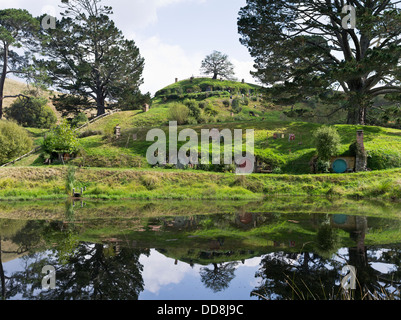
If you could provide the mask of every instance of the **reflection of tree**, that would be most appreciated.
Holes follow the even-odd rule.
[[[2,249],[1,244],[2,240],[0,235],[0,276],[1,294],[1,298],[4,299],[5,299],[6,290],[5,277],[3,265],[2,260]]]
[[[73,203],[66,203],[66,221],[62,222],[29,221],[14,229],[5,236],[18,247],[15,254],[28,253],[21,259],[26,261],[24,270],[6,277],[0,268],[0,276],[3,284],[2,289],[3,297],[9,299],[18,295],[30,300],[39,299],[65,300],[80,299],[122,299],[126,300],[137,299],[139,294],[143,290],[142,265],[138,262],[141,251],[127,248],[116,248],[101,244],[79,243],[77,235],[77,229],[74,223]],[[42,280],[45,275],[41,273],[45,265],[55,266],[56,272],[57,288],[47,291],[42,291]],[[11,223],[7,223],[6,232]],[[46,252],[44,248],[52,248]]]
[[[8,299],[18,293],[23,294],[24,298],[32,300],[38,299],[43,300],[73,300],[77,299],[82,300],[134,300],[138,299],[139,294],[144,288],[143,280],[141,274],[143,267],[139,262],[139,258],[141,254],[139,250],[123,248],[116,254],[110,254],[104,245],[100,244],[81,243],[78,247],[74,255],[69,259],[68,263],[62,265],[58,264],[59,257],[55,253],[44,257],[36,255],[31,255],[29,259],[37,259],[33,262],[30,262],[24,271],[20,272],[14,273],[10,282],[10,293]],[[41,290],[42,283],[41,282],[43,275],[41,271],[44,265],[50,265],[56,267],[56,272],[57,288],[46,291]]]
[[[221,263],[220,266],[217,263],[213,263],[214,268],[212,269],[205,267],[201,268],[200,274],[201,276],[201,280],[204,284],[206,288],[208,288],[212,290],[216,293],[224,290],[228,288],[229,284],[235,276],[234,274],[236,265],[239,263],[237,262],[229,262],[227,263]]]
[[[387,250],[372,247],[368,248],[365,244],[365,236],[367,229],[367,219],[363,217],[356,217],[355,227],[350,232],[351,239],[355,242],[355,246],[348,248],[349,257],[343,256],[344,261],[333,259],[329,254],[337,245],[337,234],[326,224],[322,225],[316,237],[316,242],[323,256],[317,254],[305,252],[298,254],[283,252],[279,252],[268,254],[262,259],[261,264],[256,276],[262,279],[260,286],[251,293],[259,298],[274,299],[340,299],[352,297],[357,300],[370,298],[395,299],[395,293],[400,294],[401,282],[401,248],[394,248]],[[346,265],[350,265],[355,267],[357,274],[357,289],[352,291],[352,295],[345,295],[340,283],[344,276],[341,269]],[[372,262],[392,263],[393,267],[391,271],[387,273],[380,272],[372,267]]]
[[[277,252],[266,255],[262,260],[260,268],[255,276],[262,279],[260,286],[254,290],[251,294],[259,297],[263,297],[270,300],[301,299],[316,299],[319,297],[327,296],[331,287],[326,288],[325,283],[334,281],[339,267],[335,262],[329,270],[325,266],[328,261],[323,259],[316,255],[308,252],[304,252],[300,254],[281,252]]]

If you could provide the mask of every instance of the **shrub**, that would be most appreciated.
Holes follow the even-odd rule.
[[[330,161],[319,159],[318,158],[316,165],[317,174],[318,173],[329,173],[330,171]]]
[[[77,136],[71,128],[67,121],[63,121],[60,125],[56,127],[48,134],[43,143],[43,149],[50,154],[55,153],[59,154],[59,156],[64,153],[75,154],[79,149],[79,142]]]
[[[341,138],[336,129],[332,127],[325,127],[327,126],[319,128],[314,135],[315,143],[319,158],[324,161],[328,161],[331,157],[337,154],[339,150]]]
[[[13,119],[20,125],[24,127],[28,127],[49,129],[57,122],[57,118],[54,112],[47,104],[47,100],[42,98],[34,98],[26,99],[18,98],[7,110],[6,108],[5,114],[8,119]]]
[[[186,124],[190,115],[190,111],[188,107],[182,104],[178,103],[175,103],[170,107],[169,112],[169,120],[173,121],[177,121],[177,124],[180,125]]]
[[[367,160],[369,169],[374,170],[382,170],[401,167],[401,156],[397,150],[386,148],[379,148],[374,150],[368,150],[367,155]]]
[[[85,113],[82,112],[80,113],[74,117],[75,118],[71,121],[71,125],[74,127],[79,127],[84,124],[88,121],[88,119]]]
[[[213,106],[209,104],[204,110],[204,113],[209,116],[213,117],[217,115],[218,113],[218,111],[214,109],[214,107]]]
[[[184,104],[188,107],[189,111],[189,115],[194,118],[197,119],[199,118],[201,114],[201,110],[198,105],[198,104],[195,100],[191,99],[186,99],[184,102]]]
[[[234,113],[240,113],[242,111],[241,100],[237,98],[232,101],[232,109]]]
[[[16,124],[8,121],[4,121],[0,120],[0,165],[6,163],[19,157],[29,152],[33,148],[33,144],[32,140],[29,136],[28,132]]]

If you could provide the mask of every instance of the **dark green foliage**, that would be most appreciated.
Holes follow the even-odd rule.
[[[65,94],[60,94],[60,95],[52,97],[53,104],[58,112],[60,112],[63,117],[67,117],[71,115],[77,115],[94,106],[88,97]]]
[[[95,102],[91,106],[96,108],[98,115],[104,114],[106,107],[113,108],[121,105],[125,108],[136,104],[137,99],[143,100],[139,92],[139,86],[143,83],[142,74],[144,66],[144,62],[134,41],[125,39],[122,33],[110,18],[112,12],[110,7],[102,6],[95,0],[74,0],[66,2],[62,20],[57,21],[57,28],[44,31],[43,38],[43,45],[48,59],[43,59],[40,63],[48,72],[55,88],[72,96],[78,96],[84,98],[86,103],[90,99]]]
[[[48,129],[52,127],[57,122],[57,118],[54,112],[50,107],[46,105],[47,101],[46,99],[38,98],[31,98],[27,99],[23,98],[18,98],[5,112],[7,118],[15,120],[18,124],[24,127],[41,128]]]
[[[201,110],[196,101],[191,99],[188,99],[184,101],[184,103],[188,108],[190,117],[192,117],[197,120],[200,118],[202,110]]]
[[[4,86],[6,78],[13,74],[24,77],[30,81],[33,79],[39,79],[37,72],[39,69],[33,61],[33,55],[37,49],[36,36],[40,28],[39,21],[33,17],[27,10],[17,9],[5,9],[0,11],[0,49],[2,68],[0,76],[0,120],[3,116],[3,100],[8,97],[4,95]],[[12,49],[18,49],[16,52]]]
[[[301,2],[294,0],[248,0],[245,6],[239,11],[238,28],[241,38],[241,43],[247,47],[255,61],[255,71],[253,75],[266,85],[271,96],[285,104],[292,104],[317,95],[325,104],[333,106],[332,113],[345,109],[347,113],[347,124],[366,124],[369,119],[368,115],[372,108],[372,99],[379,95],[401,93],[400,81],[401,35],[401,11],[396,0],[386,1],[347,2],[355,7],[357,24],[355,29],[343,27],[343,19],[346,15],[341,12],[346,2],[330,0],[325,2],[310,0]],[[311,18],[312,12],[314,17],[320,17],[315,19]]]
[[[72,119],[71,123],[72,127],[77,127],[81,126],[87,122],[88,120],[88,119],[85,113],[81,112]]]

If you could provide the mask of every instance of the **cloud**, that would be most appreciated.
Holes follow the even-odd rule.
[[[128,0],[105,0],[103,4],[113,7],[114,17],[118,17],[118,19],[114,19],[117,25],[124,29],[139,30],[154,24],[158,22],[158,10],[164,7],[181,3],[190,2],[202,3],[206,0],[134,0],[136,1]]]
[[[134,36],[131,38],[135,39],[136,43],[140,50],[141,54],[145,59],[144,80],[144,84],[141,89],[145,92],[150,92],[153,94],[157,91],[173,83],[177,77],[180,80],[186,79],[199,74],[200,64],[203,57],[202,53],[191,54],[191,55],[184,51],[181,46],[164,43],[157,35],[149,38],[143,39]]]
[[[254,67],[254,61],[250,60],[242,61],[234,58],[230,60],[234,65],[235,76],[240,82],[243,78],[245,82],[250,83],[256,83],[256,81],[250,73],[250,71],[254,70],[253,65]]]
[[[149,257],[145,257],[141,256],[140,263],[144,265],[144,269],[142,274],[145,285],[145,289],[151,293],[158,294],[162,287],[164,287],[170,284],[179,284],[184,278],[187,273],[193,274],[198,271],[192,269],[189,265],[181,262],[177,265],[174,265],[174,260],[165,257],[165,256],[154,250],[151,250],[151,254]]]

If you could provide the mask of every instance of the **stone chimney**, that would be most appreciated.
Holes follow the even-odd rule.
[[[178,81],[178,78],[175,78],[175,83],[179,82]]]
[[[355,171],[357,172],[366,171],[367,169],[367,157],[365,148],[364,143],[364,131],[362,130],[358,130],[357,133],[357,145],[356,164]]]

